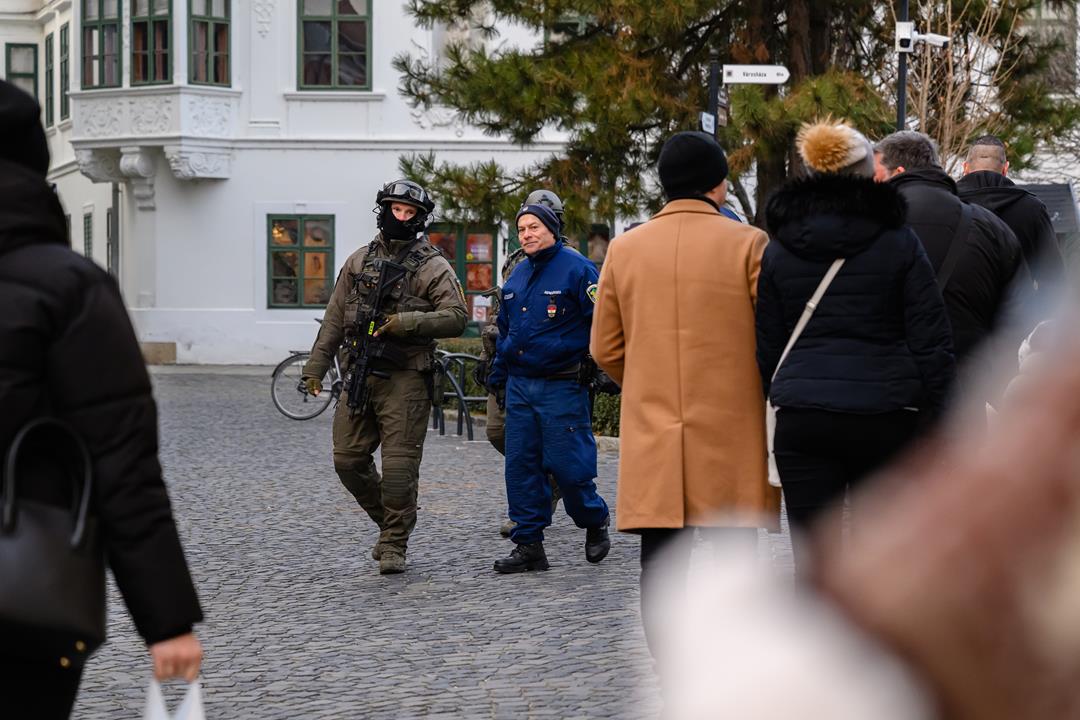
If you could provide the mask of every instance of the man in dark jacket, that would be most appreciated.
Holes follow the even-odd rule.
[[[1016,186],[1006,175],[1009,167],[1004,143],[995,136],[988,135],[979,138],[974,142],[963,165],[964,177],[957,183],[960,198],[967,202],[977,204],[991,211],[1007,224],[1017,237],[1025,260],[1031,273],[1036,295],[1042,305],[1052,305],[1055,297],[1063,290],[1066,280],[1065,265],[1046,206],[1033,194]],[[1041,311],[1050,311],[1053,307],[1042,307]]]
[[[62,205],[46,181],[49,157],[37,102],[14,86],[0,80],[0,309],[0,453],[6,454],[15,434],[29,421],[44,416],[58,417],[73,427],[91,450],[95,483],[92,508],[97,514],[108,563],[138,630],[148,644],[157,678],[179,676],[195,680],[203,653],[191,627],[203,617],[180,545],[157,457],[157,418],[149,379],[118,288],[107,273],[69,248]],[[78,650],[49,662],[24,658],[22,647],[0,641],[0,705],[6,718],[67,718],[74,702],[85,659]],[[49,502],[59,490],[39,483],[20,487],[20,496]]]
[[[955,266],[942,290],[952,328],[957,361],[961,364],[1012,312],[1021,298],[1012,283],[1028,278],[1017,239],[1009,227],[990,211],[977,205],[971,205],[972,217],[969,230],[963,238],[957,237],[965,203],[959,198],[955,181],[941,168],[935,143],[925,134],[912,131],[899,131],[878,142],[875,151],[878,178],[883,177],[897,189],[908,205],[907,223],[918,235],[941,282],[943,265],[955,240],[965,243],[957,252]]]

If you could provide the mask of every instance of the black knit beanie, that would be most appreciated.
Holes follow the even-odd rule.
[[[33,97],[9,82],[0,80],[0,159],[7,160],[21,165],[45,177],[49,166],[49,155],[48,146],[40,118],[40,107]]]
[[[718,142],[711,135],[698,131],[683,131],[671,136],[665,143],[660,152],[658,163],[659,178],[665,194],[670,199],[700,196],[718,186],[728,176],[728,166],[725,154]]]
[[[558,218],[553,211],[544,205],[536,204],[532,204],[523,206],[515,218],[515,222],[520,219],[523,215],[534,215],[548,229],[557,240],[560,238],[561,230],[561,224]]]

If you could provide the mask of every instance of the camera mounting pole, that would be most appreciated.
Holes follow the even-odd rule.
[[[897,114],[897,131],[905,130],[906,124],[907,56],[907,52],[899,51]],[[898,22],[908,23],[909,19],[909,0],[899,0]]]

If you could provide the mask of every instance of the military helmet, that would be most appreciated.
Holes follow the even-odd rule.
[[[386,184],[377,192],[376,204],[382,206],[395,202],[407,204],[414,206],[422,213],[429,214],[434,210],[435,204],[425,189],[415,182],[404,179],[399,179]]]
[[[411,233],[418,233],[423,232],[432,219],[435,204],[425,189],[415,182],[405,179],[399,179],[386,184],[377,192],[375,211],[378,215],[377,226],[383,231],[385,218],[391,212],[390,207],[392,203],[406,204],[414,207],[418,210],[415,216],[401,224]]]
[[[537,204],[545,206],[552,210],[561,223],[564,224],[564,210],[562,201],[554,192],[544,189],[539,189],[530,193],[525,199],[523,205]]]

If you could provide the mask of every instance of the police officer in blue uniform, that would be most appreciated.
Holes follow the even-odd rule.
[[[588,387],[578,379],[587,376],[581,367],[587,353],[598,279],[597,267],[585,257],[565,247],[560,237],[561,224],[555,214],[545,205],[528,204],[517,215],[518,237],[527,257],[506,279],[498,317],[499,337],[488,386],[505,398],[505,478],[514,549],[508,557],[495,561],[494,568],[500,574],[549,569],[543,545],[543,531],[552,521],[552,497],[546,474],[552,473],[563,495],[564,507],[578,527],[586,529],[585,556],[590,563],[599,563],[610,550],[608,506],[596,491],[596,446],[591,427]]]

